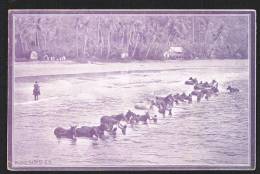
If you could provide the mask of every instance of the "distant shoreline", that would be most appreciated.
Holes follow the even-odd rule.
[[[96,62],[97,63],[123,63],[140,62],[160,62],[177,61],[185,61],[202,60],[246,60],[249,58],[209,58],[196,58],[192,59],[142,59],[144,60],[140,59],[112,59],[108,60],[96,59],[69,59],[65,61],[53,61],[39,60],[35,60],[21,59],[19,62],[19,59],[17,59],[13,62],[18,63],[24,63],[39,62],[48,63],[46,62],[54,63],[58,62],[59,63],[63,62],[80,63]]]
[[[13,68],[14,66],[14,75],[16,78],[27,77],[47,76],[64,75],[85,74],[89,73],[91,74],[104,73],[123,72],[146,71],[158,71],[172,70],[182,68],[199,68],[203,67],[207,68],[224,67],[243,67],[248,66],[248,59],[212,59],[208,60],[206,59],[202,60],[200,59],[198,60],[175,60],[155,61],[151,60],[143,61],[119,62],[92,62],[80,63],[72,61],[65,61],[61,62],[57,61],[42,61],[20,62],[15,62]]]

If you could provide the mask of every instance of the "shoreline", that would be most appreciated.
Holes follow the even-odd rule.
[[[28,62],[15,62],[13,68],[14,66],[14,74],[15,78],[43,76],[68,75],[86,74],[109,73],[119,73],[141,71],[163,71],[179,69],[192,68],[212,68],[243,67],[248,66],[248,59],[212,59],[210,60],[178,60],[156,61],[144,61],[122,62],[97,62],[81,63],[69,61],[59,62],[42,61]]]

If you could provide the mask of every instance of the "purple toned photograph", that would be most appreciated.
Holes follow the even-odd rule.
[[[9,10],[8,29],[8,121],[7,166],[9,170],[25,171],[40,170],[189,170],[255,170],[255,75],[256,15],[254,10]]]

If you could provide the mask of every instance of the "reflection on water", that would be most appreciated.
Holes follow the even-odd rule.
[[[247,68],[225,70],[212,67],[200,69],[181,69],[173,71],[140,72],[121,74],[113,74],[104,76],[86,76],[82,75],[70,77],[49,78],[39,79],[41,87],[41,95],[38,102],[33,101],[32,86],[26,79],[17,81],[15,88],[15,109],[13,128],[13,138],[14,148],[13,157],[14,161],[18,161],[38,159],[51,160],[50,166],[75,166],[102,165],[116,165],[120,166],[133,165],[157,165],[236,164],[247,164],[249,156],[248,131],[248,83]],[[57,140],[52,131],[58,126],[68,127],[72,124],[83,125],[98,125],[101,116],[125,112],[129,109],[134,110],[134,104],[155,95],[165,95],[178,92],[191,92],[192,88],[183,82],[191,76],[196,77],[200,80],[207,81],[215,79],[219,82],[220,94],[209,99],[209,101],[204,100],[200,103],[193,102],[192,104],[183,103],[174,107],[173,117],[159,118],[158,124],[138,125],[133,128],[128,128],[125,137],[120,132],[116,138],[110,138],[104,141],[95,142],[85,138],[79,138],[75,141],[64,139]],[[227,94],[225,88],[229,85],[239,88],[241,92],[234,94]]]

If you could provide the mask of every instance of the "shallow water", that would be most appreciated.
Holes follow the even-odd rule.
[[[209,67],[204,65],[199,67],[178,68],[165,71],[133,71],[129,73],[122,73],[82,74],[71,76],[52,76],[38,77],[41,88],[41,94],[38,101],[33,101],[32,88],[34,79],[27,77],[16,79],[13,124],[13,161],[16,161],[15,166],[24,166],[21,161],[36,160],[48,160],[48,163],[43,166],[36,163],[32,166],[79,167],[98,165],[114,165],[118,166],[141,165],[230,165],[243,165],[248,164],[249,156],[249,136],[248,77],[248,67],[245,61],[243,63],[238,66],[232,65]],[[67,127],[72,124],[81,125],[98,125],[101,116],[122,113],[130,109],[141,114],[145,111],[133,109],[135,104],[148,98],[152,98],[156,95],[164,96],[170,93],[192,92],[192,86],[184,85],[184,81],[192,76],[204,81],[218,80],[219,84],[220,94],[209,99],[209,101],[203,100],[198,104],[195,100],[192,104],[182,103],[174,107],[173,117],[159,118],[158,124],[138,125],[134,128],[128,128],[125,137],[119,131],[116,139],[110,138],[105,141],[99,140],[96,145],[90,139],[78,138],[76,142],[65,139],[57,140],[52,131],[58,126]],[[225,89],[229,84],[240,89],[240,93],[228,94]]]

